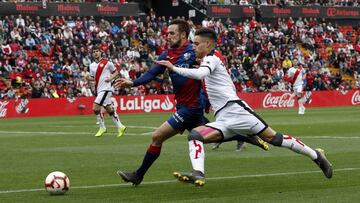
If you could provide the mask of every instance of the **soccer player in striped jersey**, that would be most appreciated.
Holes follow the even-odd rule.
[[[202,60],[199,69],[187,69],[174,65],[169,61],[157,61],[158,64],[165,66],[172,71],[181,75],[191,78],[200,80],[204,79],[209,100],[215,115],[215,122],[208,123],[205,125],[194,128],[188,135],[189,153],[193,170],[190,172],[174,172],[174,176],[180,181],[192,183],[199,187],[205,185],[205,171],[204,162],[205,156],[204,143],[209,143],[218,142],[224,139],[228,139],[238,134],[253,136],[257,135],[263,140],[275,146],[280,147],[287,148],[297,153],[307,156],[319,166],[327,178],[331,178],[333,173],[332,166],[325,156],[323,150],[319,149],[312,149],[297,138],[274,131],[266,122],[262,119],[243,101],[237,96],[236,89],[224,65],[224,59],[219,52],[215,50],[217,36],[213,29],[203,28],[196,31],[194,41],[194,47],[197,57]]]
[[[297,58],[293,59],[293,67],[290,68],[287,72],[287,80],[292,84],[293,92],[294,90],[294,95],[297,97],[299,109],[298,110],[298,114],[304,114],[305,112],[305,108],[304,104],[306,101],[307,100],[306,95],[303,96],[304,79],[306,71],[299,63]]]
[[[101,52],[98,46],[93,46],[92,51],[94,62],[90,64],[90,77],[87,79],[95,81],[95,86],[96,98],[93,104],[93,110],[95,114],[100,127],[98,131],[95,135],[96,137],[100,137],[107,132],[105,124],[103,115],[105,115],[101,113],[101,107],[104,107],[107,113],[111,116],[112,120],[118,128],[118,132],[117,137],[121,137],[125,132],[126,128],[121,122],[116,111],[113,107],[111,99],[113,91],[113,86],[112,88],[111,82],[117,77],[119,73],[112,62],[106,59],[101,58]]]
[[[161,152],[163,142],[177,134],[182,133],[186,130],[190,131],[194,128],[209,122],[203,115],[206,101],[203,91],[201,81],[185,77],[175,72],[169,72],[173,87],[176,101],[176,112],[158,128],[152,133],[152,141],[145,154],[142,162],[138,169],[130,172],[118,171],[118,175],[126,182],[129,182],[136,186],[141,183],[147,171],[158,158]],[[167,38],[170,48],[164,51],[159,57],[160,60],[169,60],[173,63],[186,69],[193,69],[196,63],[196,59],[192,44],[188,41],[188,37],[190,30],[187,21],[177,19],[172,21],[169,26]],[[117,79],[114,86],[117,88],[132,87],[148,83],[159,75],[164,73],[167,68],[161,65],[155,64],[140,77],[133,81],[127,80],[123,78]],[[256,137],[247,140],[244,136],[245,141],[249,142],[262,148],[268,147],[266,143]],[[236,138],[243,139],[239,134]]]

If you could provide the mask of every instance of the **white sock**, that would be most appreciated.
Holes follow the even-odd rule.
[[[121,128],[123,126],[118,116],[117,112],[114,111],[114,113],[111,118],[112,118],[112,120],[115,124],[117,127],[117,128]]]
[[[303,96],[302,98],[298,99],[298,103],[299,109],[304,109],[304,100],[305,100]]]
[[[191,140],[187,143],[189,143],[189,155],[191,160],[192,166],[194,170],[201,171],[204,175],[204,164],[205,152],[203,144],[203,142],[196,140]]]
[[[309,157],[313,160],[315,160],[317,157],[315,150],[314,150],[303,143],[300,140],[288,135],[283,135],[282,147],[284,147],[288,148],[293,151],[297,153],[305,155]]]
[[[105,128],[104,118],[102,113],[100,113],[96,115],[97,120],[99,123],[99,127],[101,128]]]

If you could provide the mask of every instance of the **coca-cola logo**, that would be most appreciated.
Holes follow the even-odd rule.
[[[355,16],[353,17],[359,16],[359,11],[353,10],[348,10],[333,8],[328,8],[327,11],[327,15],[328,17],[345,16]]]
[[[231,14],[231,9],[229,8],[217,6],[212,6],[211,8],[211,12],[215,14]]]
[[[352,99],[351,101],[353,106],[354,105],[360,104],[360,92],[358,91],[357,91],[353,94]]]
[[[283,94],[278,96],[274,96],[270,93],[268,93],[264,98],[263,103],[263,107],[266,108],[281,108],[294,107],[295,102],[294,95],[290,93],[283,93]]]
[[[161,110],[168,111],[174,108],[174,104],[173,103],[167,95],[164,100],[158,99],[145,99],[145,97],[141,96],[142,97],[137,97],[133,99],[130,99],[126,101],[122,98],[120,98],[120,110],[123,111],[142,110],[145,112],[150,112],[154,110]]]
[[[7,106],[9,102],[7,101],[2,101],[4,102],[0,101],[0,118],[2,118],[6,117],[7,113],[7,109],[6,106]]]

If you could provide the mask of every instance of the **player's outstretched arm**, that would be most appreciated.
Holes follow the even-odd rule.
[[[119,78],[117,79],[116,79],[113,86],[118,89],[129,88],[133,86],[133,82],[130,80],[123,78]]]
[[[119,72],[118,71],[114,71],[111,75],[110,77],[105,79],[105,82],[109,82],[113,81],[117,76],[118,78]]]
[[[210,70],[208,67],[202,66],[201,66],[197,69],[192,69],[182,68],[174,66],[171,62],[163,60],[161,61],[156,61],[156,63],[161,65],[164,66],[170,70],[175,72],[186,77],[194,79],[201,80],[205,78],[206,76],[210,74]]]
[[[156,61],[154,62],[160,65],[164,66],[168,69],[172,71],[174,71],[174,67],[175,68],[173,64],[169,61],[165,60],[159,60],[161,61]]]

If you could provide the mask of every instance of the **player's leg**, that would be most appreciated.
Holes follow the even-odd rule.
[[[307,156],[313,160],[322,170],[324,174],[327,178],[331,178],[333,173],[331,164],[326,158],[322,149],[315,149],[315,150],[311,148],[298,139],[289,135],[284,135],[280,133],[275,132],[272,128],[268,127],[258,135],[263,139],[263,140],[275,146],[287,148],[297,153]]]
[[[240,152],[241,151],[245,148],[246,144],[245,142],[241,141],[237,141],[236,147],[236,151]]]
[[[182,132],[186,129],[191,129],[196,126],[197,126],[206,121],[203,116],[203,109],[201,108],[196,109],[192,108],[191,109],[183,107],[177,110],[172,116],[157,129],[155,131],[152,136],[152,142],[148,148],[141,165],[136,171],[132,172],[126,172],[118,171],[118,174],[127,182],[131,182],[135,185],[140,184],[143,178],[147,171],[152,165],[160,155],[161,150],[163,142],[177,134],[177,133]]]
[[[106,129],[104,119],[101,113],[101,104],[100,106],[97,102],[96,104],[96,99],[95,102],[93,104],[93,110],[96,116],[97,121],[99,124],[99,129],[97,133],[95,135],[96,137],[100,137],[101,136],[105,133],[106,133]]]
[[[257,135],[263,140],[275,146],[288,148],[293,151],[307,156],[314,160],[324,173],[326,177],[331,178],[332,174],[332,168],[331,164],[327,160],[321,150],[314,150],[306,145],[298,139],[288,135],[284,135],[277,133],[271,128],[267,124],[264,120],[253,111],[250,108],[246,103],[242,101],[236,102],[243,108],[238,108],[234,105],[227,107],[227,114],[223,116],[224,118],[223,124],[224,122],[227,126],[227,127],[238,134],[250,134]],[[235,116],[231,114],[236,114],[239,116],[235,119],[233,119]],[[222,130],[225,136],[226,138],[226,131]]]
[[[192,130],[191,130],[188,136],[189,151],[189,155],[192,165],[193,171],[189,172],[174,172],[174,176],[180,181],[192,183],[200,187],[205,184],[205,170],[204,166],[205,156],[204,143],[212,143],[217,142],[223,139],[222,137],[222,133],[218,130],[211,127],[205,126],[200,126]]]
[[[105,107],[107,112],[118,129],[118,133],[117,137],[121,137],[124,133],[126,129],[126,126],[123,125],[120,120],[117,113],[114,109],[112,105],[110,104]]]
[[[101,106],[101,108],[100,113],[103,118],[104,118],[106,110],[105,107]],[[99,121],[96,121],[96,124],[99,125],[100,124]]]
[[[304,114],[305,112],[305,108],[304,104],[305,102],[305,98],[303,98],[302,91],[303,87],[301,86],[296,86],[294,89],[294,93],[297,98],[298,104],[298,114]]]
[[[160,155],[161,151],[162,143],[166,140],[178,133],[168,122],[164,122],[158,129],[156,129],[152,136],[152,142],[148,148],[144,156],[143,161],[139,168],[136,171],[132,172],[127,172],[119,171],[117,172],[122,178],[125,182],[130,182],[134,184],[132,185],[139,185],[142,181],[144,176],[148,170],[157,159]]]
[[[221,141],[222,142],[237,141],[237,150],[239,151],[241,150],[241,146],[244,146],[245,142],[248,143],[252,144],[261,148],[264,150],[269,150],[269,145],[259,137],[257,136],[245,136],[238,134],[235,135],[235,136],[227,138]]]

